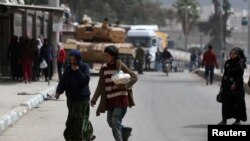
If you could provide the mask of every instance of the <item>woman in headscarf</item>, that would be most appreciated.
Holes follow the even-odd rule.
[[[34,62],[34,54],[33,50],[31,46],[31,41],[28,37],[27,35],[24,40],[24,41],[23,45],[21,49],[20,56],[22,66],[23,78],[24,82],[27,83],[27,82],[31,83],[32,79],[32,66]]]
[[[11,41],[9,45],[8,52],[8,61],[10,58],[11,67],[11,71],[12,79],[18,79],[19,77],[18,71],[19,67],[19,62],[18,64],[19,59],[20,51],[21,48],[19,47],[18,38],[17,36],[12,36]]]
[[[81,55],[80,51],[76,50],[72,50],[70,53],[70,64],[66,67],[65,71],[62,76],[57,87],[56,94],[56,98],[58,99],[60,95],[61,94],[65,91],[66,92],[68,112],[68,117],[66,123],[66,128],[64,132],[64,137],[66,141],[74,141],[93,140],[96,138],[93,134],[93,130],[91,122],[89,120],[89,113],[90,109],[89,108],[90,92],[89,85],[90,77],[89,66],[85,63],[81,61]]]
[[[247,119],[246,109],[245,100],[244,81],[243,80],[244,70],[246,67],[246,58],[243,52],[240,48],[236,47],[231,50],[230,55],[230,59],[226,61],[224,68],[224,72],[221,84],[221,88],[220,92],[222,96],[222,121],[217,124],[222,125],[226,125],[228,119],[232,118],[236,119],[233,125],[239,125],[241,121],[246,121]]]
[[[107,120],[110,127],[112,129],[113,135],[116,141],[127,141],[129,136],[131,135],[132,128],[128,127],[124,127],[122,124],[122,121],[127,111],[127,107],[131,107],[135,105],[133,100],[132,93],[132,86],[136,83],[137,79],[138,79],[136,74],[132,71],[123,63],[118,58],[118,54],[119,56],[118,50],[116,46],[109,46],[105,48],[104,53],[106,58],[106,62],[102,67],[99,73],[100,78],[94,95],[92,99],[91,100],[91,105],[93,106],[95,105],[98,98],[101,97],[99,105],[96,113],[98,117],[100,113],[104,113],[107,109]],[[111,78],[114,73],[119,70],[121,70],[125,73],[129,73],[131,77],[130,82],[126,83],[128,84],[123,84],[115,85]]]

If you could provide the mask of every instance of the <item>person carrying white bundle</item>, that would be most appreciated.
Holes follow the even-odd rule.
[[[131,107],[135,105],[133,98],[132,88],[138,79],[136,74],[125,65],[122,61],[118,59],[118,55],[119,55],[117,47],[113,46],[109,46],[104,49],[105,59],[106,63],[102,67],[99,73],[100,78],[99,79],[98,85],[94,94],[91,100],[91,105],[94,106],[99,97],[101,97],[99,106],[98,106],[96,114],[98,116],[106,111],[107,111],[107,120],[109,125],[112,130],[115,141],[127,141],[131,134],[132,128],[123,126],[122,123],[127,111],[127,107]]]
[[[125,73],[121,70],[118,71],[112,75],[111,80],[112,78],[112,81],[116,84],[128,84],[126,83],[130,82],[130,80],[131,76],[127,73]]]

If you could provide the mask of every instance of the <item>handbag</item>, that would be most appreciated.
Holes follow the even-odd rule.
[[[44,69],[48,67],[48,65],[44,59],[43,59],[39,66],[41,69]]]
[[[217,93],[216,100],[218,103],[222,103],[222,93],[220,91],[218,95]]]
[[[122,70],[118,70],[120,71],[117,71],[113,74],[111,78],[114,83],[117,84],[126,84],[131,81],[130,80],[131,76],[127,73],[124,73]]]

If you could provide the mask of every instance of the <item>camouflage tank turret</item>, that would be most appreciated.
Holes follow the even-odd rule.
[[[104,28],[103,26],[99,25],[84,24],[79,26],[76,29],[76,36],[77,40],[81,40],[93,42],[103,42],[120,43],[125,43],[126,39],[126,30],[118,27],[110,27]]]
[[[126,30],[122,28],[118,27],[111,27],[107,25],[104,24],[106,23],[100,24],[94,24],[90,22],[85,20],[82,25],[75,27],[75,32],[71,33],[74,34],[74,39],[66,39],[68,40],[63,43],[65,49],[77,49],[81,51],[83,56],[83,60],[88,63],[92,69],[91,71],[94,73],[98,72],[105,58],[103,52],[105,48],[106,47],[110,45],[114,45],[118,47],[120,58],[127,66],[133,69],[133,62],[135,55],[135,49],[133,45],[129,43],[126,43]],[[68,35],[71,36],[72,38],[72,35]]]

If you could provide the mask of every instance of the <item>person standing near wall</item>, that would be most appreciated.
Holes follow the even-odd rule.
[[[24,43],[22,48],[21,50],[20,57],[22,66],[23,78],[24,82],[27,83],[27,82],[31,83],[32,79],[32,68],[34,61],[34,54],[31,44],[31,40],[27,37],[24,38]]]
[[[58,75],[59,81],[61,79],[64,67],[65,59],[66,61],[66,52],[64,48],[61,44],[62,43],[58,43],[57,48],[58,46],[57,61],[57,65]]]
[[[18,37],[17,36],[13,36],[11,39],[11,41],[9,45],[7,57],[7,61],[8,60],[10,61],[11,69],[11,75],[13,80],[17,80],[19,79],[18,68],[19,70],[18,66],[19,68],[18,62],[20,53],[20,49],[18,41]]]
[[[53,51],[51,45],[49,43],[48,39],[46,39],[44,40],[44,44],[41,48],[40,52],[40,56],[42,60],[44,59],[48,65],[48,67],[43,70],[45,77],[45,81],[48,81],[49,78],[51,81],[53,74]]]

